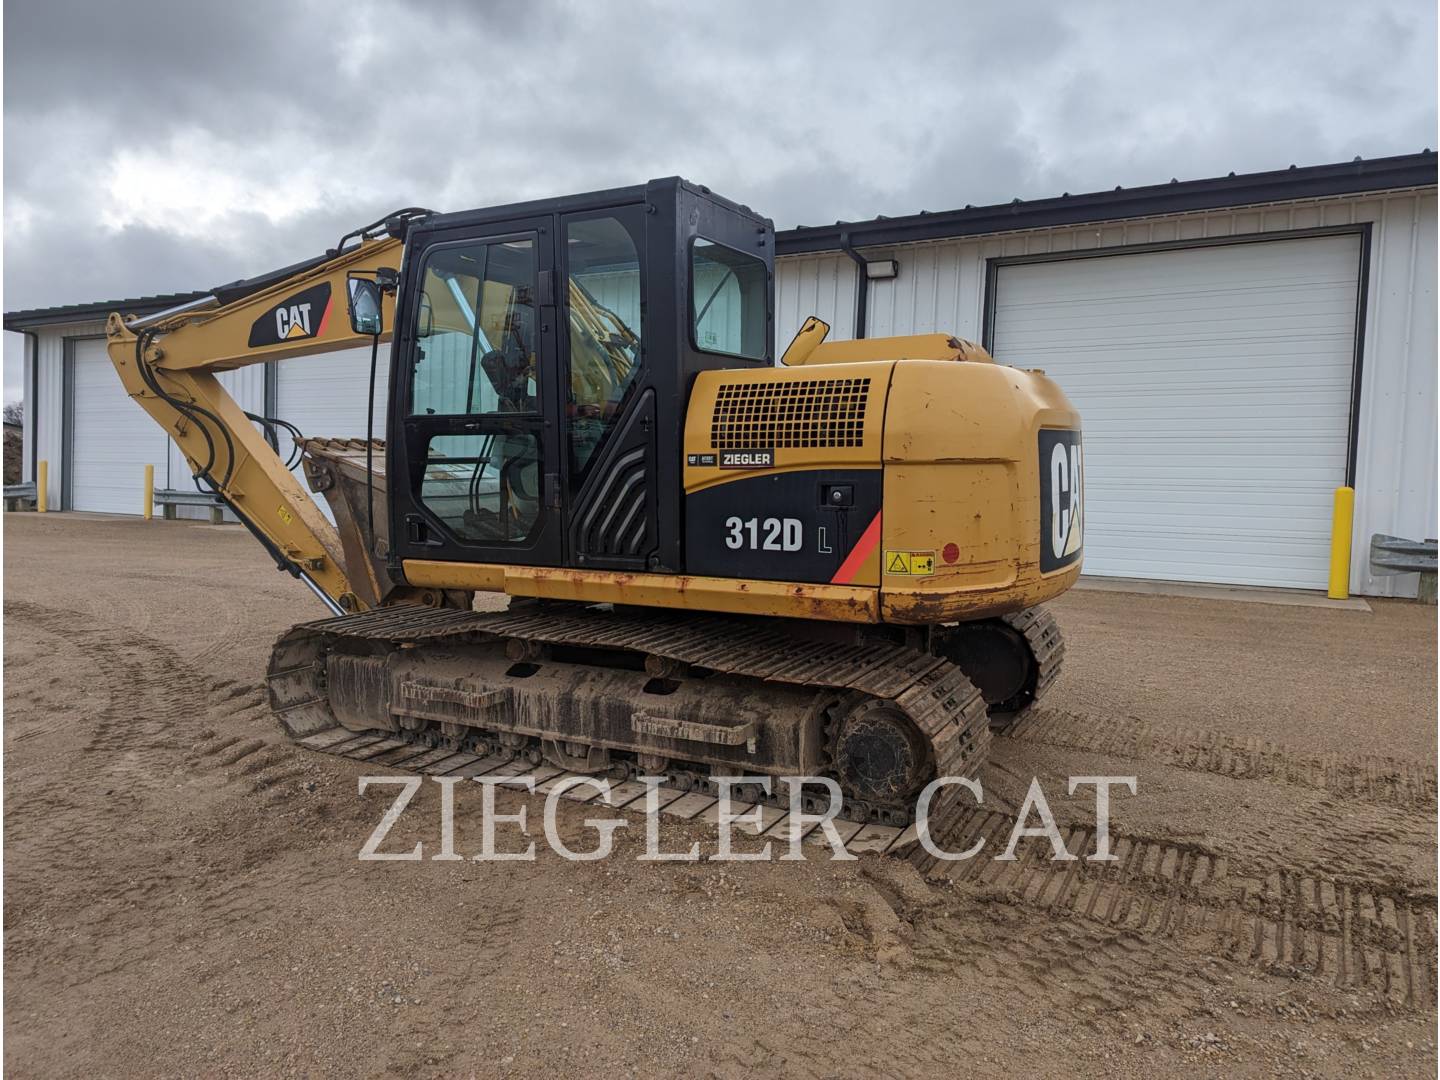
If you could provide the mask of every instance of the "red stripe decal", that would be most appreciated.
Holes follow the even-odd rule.
[[[859,571],[864,562],[876,548],[880,540],[881,522],[881,513],[878,512],[862,534],[832,578],[830,584],[848,585]]]
[[[318,330],[315,336],[320,337],[324,336],[328,323],[333,305],[333,294],[328,300],[320,321]]]

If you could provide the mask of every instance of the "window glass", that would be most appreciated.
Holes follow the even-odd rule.
[[[498,432],[486,435],[436,436],[430,440],[421,488],[421,501],[442,519],[455,535],[469,541],[500,543],[523,541],[533,530],[539,516],[541,489],[540,450],[536,435]]]
[[[450,245],[434,248],[426,256],[416,322],[411,402],[412,414],[536,413],[536,365],[535,244],[529,239]]]
[[[623,399],[636,378],[641,355],[641,268],[636,246],[625,226],[613,216],[570,222],[566,229],[568,278],[570,383],[567,416],[571,488],[578,488],[601,441],[620,416]]]
[[[693,241],[691,257],[691,304],[694,345],[702,350],[752,358],[766,357],[767,273],[764,261],[702,238]]]

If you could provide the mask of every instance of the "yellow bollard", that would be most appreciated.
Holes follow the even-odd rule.
[[[1333,514],[1328,597],[1335,599],[1345,599],[1349,597],[1349,579],[1354,506],[1354,490],[1346,485],[1335,489]]]
[[[40,513],[46,512],[48,507],[48,462],[44,460],[39,460],[36,466],[37,474],[36,511]]]
[[[143,516],[144,520],[151,520],[153,516],[154,492],[154,464],[146,464],[144,468],[144,497]]]

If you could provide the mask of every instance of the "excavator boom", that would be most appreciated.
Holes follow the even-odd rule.
[[[216,376],[243,366],[322,354],[360,346],[376,347],[390,335],[362,335],[353,330],[348,312],[353,283],[388,279],[399,265],[403,244],[398,237],[364,235],[352,246],[272,279],[217,289],[211,296],[140,320],[113,313],[107,323],[108,351],[128,394],[162,426],[185,455],[199,482],[221,497],[283,568],[305,581],[336,614],[375,607],[391,590],[370,558],[354,558],[366,545],[346,544],[280,458],[271,440],[277,422],[245,413]],[[394,293],[380,291],[383,326],[393,326]]]

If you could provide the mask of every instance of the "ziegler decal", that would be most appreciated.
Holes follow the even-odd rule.
[[[252,325],[248,342],[250,349],[280,344],[286,341],[317,337],[324,333],[330,316],[332,300],[330,283],[323,282],[285,299],[261,315]]]
[[[1045,573],[1068,567],[1080,559],[1083,551],[1083,484],[1084,474],[1081,432],[1072,430],[1042,429],[1039,433],[1040,527],[1041,571]]]
[[[734,451],[721,451],[719,467],[729,469],[747,469],[770,468],[774,467],[774,449],[764,449],[762,450]]]

